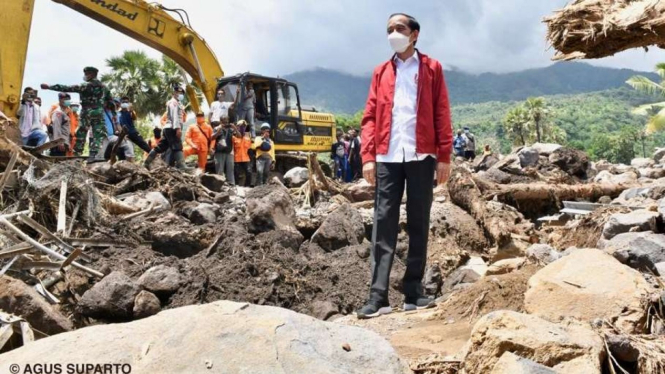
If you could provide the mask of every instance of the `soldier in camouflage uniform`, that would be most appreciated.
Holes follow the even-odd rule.
[[[91,67],[85,67],[83,71],[85,83],[71,86],[42,84],[40,88],[64,92],[72,92],[79,93],[82,110],[80,117],[80,124],[76,132],[76,143],[74,147],[74,152],[77,156],[82,153],[87,135],[88,129],[92,128],[93,139],[89,147],[89,161],[93,161],[100,148],[102,141],[107,137],[107,133],[103,119],[103,112],[104,104],[113,101],[110,92],[102,82],[97,79],[98,69]]]

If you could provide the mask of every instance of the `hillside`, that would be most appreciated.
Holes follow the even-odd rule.
[[[519,72],[503,74],[486,73],[475,75],[456,70],[446,71],[446,77],[453,105],[458,104],[479,103],[491,101],[504,101],[523,100],[530,96],[535,96],[582,93],[600,91],[614,88],[625,87],[625,81],[630,77],[637,74],[649,76],[653,79],[659,79],[655,74],[623,69],[602,68],[582,63],[558,63],[545,68],[527,70]],[[337,113],[354,113],[363,108],[365,102],[370,81],[370,76],[357,76],[321,68],[291,74],[284,77],[299,84],[301,99],[305,105],[313,105],[320,109]]]

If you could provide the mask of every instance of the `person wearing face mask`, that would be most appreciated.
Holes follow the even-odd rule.
[[[393,262],[399,229],[400,204],[405,190],[407,195],[407,227],[409,245],[402,285],[404,296],[404,310],[412,310],[435,306],[433,299],[424,295],[422,281],[426,266],[430,213],[433,196],[433,183],[435,171],[439,185],[445,183],[449,176],[452,145],[452,131],[449,100],[442,67],[438,61],[422,53],[415,48],[420,34],[420,25],[416,19],[406,14],[398,13],[390,16],[387,25],[388,42],[394,52],[393,56],[374,70],[362,123],[361,140],[361,153],[363,165],[363,176],[376,190],[371,250],[371,283],[368,302],[356,312],[357,318],[369,318],[392,312],[388,296],[391,268]]]
[[[72,101],[70,108],[69,114],[70,120],[70,146],[67,152],[67,156],[74,156],[74,146],[76,142],[76,138],[75,134],[78,128],[79,122],[79,115],[81,107],[79,101]]]
[[[208,120],[213,128],[216,128],[220,125],[222,117],[228,117],[229,109],[234,107],[234,101],[224,101],[226,93],[224,89],[217,90],[216,100],[211,104],[209,113]]]
[[[250,161],[251,159],[249,153],[252,146],[252,141],[250,133],[246,130],[247,125],[245,121],[241,120],[237,125],[238,130],[234,132],[233,140],[234,156],[234,178],[237,184],[241,185],[240,181],[243,181],[242,185],[245,187],[250,187],[252,182],[252,177],[250,165]],[[243,176],[241,180],[241,172]]]
[[[50,156],[65,156],[70,144],[70,119],[69,115],[71,103],[71,98],[69,94],[62,92],[58,94],[59,101],[58,106],[52,113],[51,118],[52,140],[64,139],[64,143],[50,149]]]
[[[214,149],[215,169],[216,174],[221,175],[225,175],[227,182],[232,185],[235,185],[234,167],[234,148],[233,139],[234,127],[230,123],[228,115],[221,118],[221,125],[215,129],[214,137],[216,144]]]
[[[203,112],[198,112],[196,115],[196,124],[188,127],[185,137],[185,141],[187,145],[184,149],[184,158],[193,155],[198,155],[198,168],[205,172],[208,157],[212,152],[214,144],[213,137],[213,129],[205,120],[205,116]]]
[[[19,121],[19,127],[22,139],[23,145],[38,147],[48,141],[48,134],[42,129],[41,118],[41,109],[39,105],[35,103],[36,93],[34,89],[30,87],[26,87],[22,96],[21,102],[17,114]]]
[[[150,151],[144,162],[144,167],[149,168],[157,155],[170,151],[172,159],[178,169],[185,169],[182,139],[182,130],[185,119],[185,110],[182,103],[184,100],[184,89],[176,85],[173,90],[173,97],[167,102],[166,109],[166,117],[164,123],[162,137],[157,147]]]
[[[124,127],[127,133],[127,138],[145,152],[150,152],[151,148],[135,127],[135,122],[137,118],[136,112],[135,112],[128,96],[121,97],[120,105],[119,120],[121,126]]]
[[[70,86],[57,84],[51,85],[45,83],[41,85],[41,89],[48,89],[70,93],[79,93],[82,107],[81,118],[81,122],[76,133],[76,143],[74,147],[74,153],[79,156],[83,151],[88,130],[92,129],[92,141],[89,146],[89,156],[88,161],[92,163],[100,149],[102,143],[107,136],[103,117],[104,105],[113,101],[109,90],[97,77],[98,73],[98,69],[91,67],[87,67],[83,69],[84,75],[84,83],[77,85]]]

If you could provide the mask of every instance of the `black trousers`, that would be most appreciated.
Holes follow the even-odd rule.
[[[251,187],[252,177],[250,167],[250,162],[239,162],[234,164],[234,169],[236,185],[240,185],[240,173],[244,174],[244,178],[243,187]]]
[[[409,238],[409,245],[405,271],[403,279],[403,292],[407,302],[413,301],[423,294],[422,283],[426,265],[430,215],[433,196],[433,182],[436,160],[430,156],[423,160],[404,163],[376,163],[377,170],[374,221],[371,252],[371,276],[370,301],[381,304],[387,304],[391,269],[393,263],[399,228],[399,214],[402,197],[406,186],[407,200],[407,231]]]
[[[151,151],[151,148],[139,133],[135,130],[131,131],[128,131],[127,138],[145,152],[148,153]]]
[[[158,144],[154,149],[158,154],[162,154],[168,150],[170,150],[174,153],[183,150],[182,139],[178,137],[176,133],[176,129],[170,128],[165,128],[163,131],[163,135]]]

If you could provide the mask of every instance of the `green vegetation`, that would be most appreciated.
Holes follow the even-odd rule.
[[[644,76],[635,76],[630,78],[626,83],[638,91],[643,93],[661,98],[665,97],[665,63],[660,63],[656,65],[656,72],[662,82],[657,83]],[[645,131],[649,134],[665,130],[665,102],[659,102],[642,105],[636,108],[633,112],[636,114],[647,117],[647,122]]]

